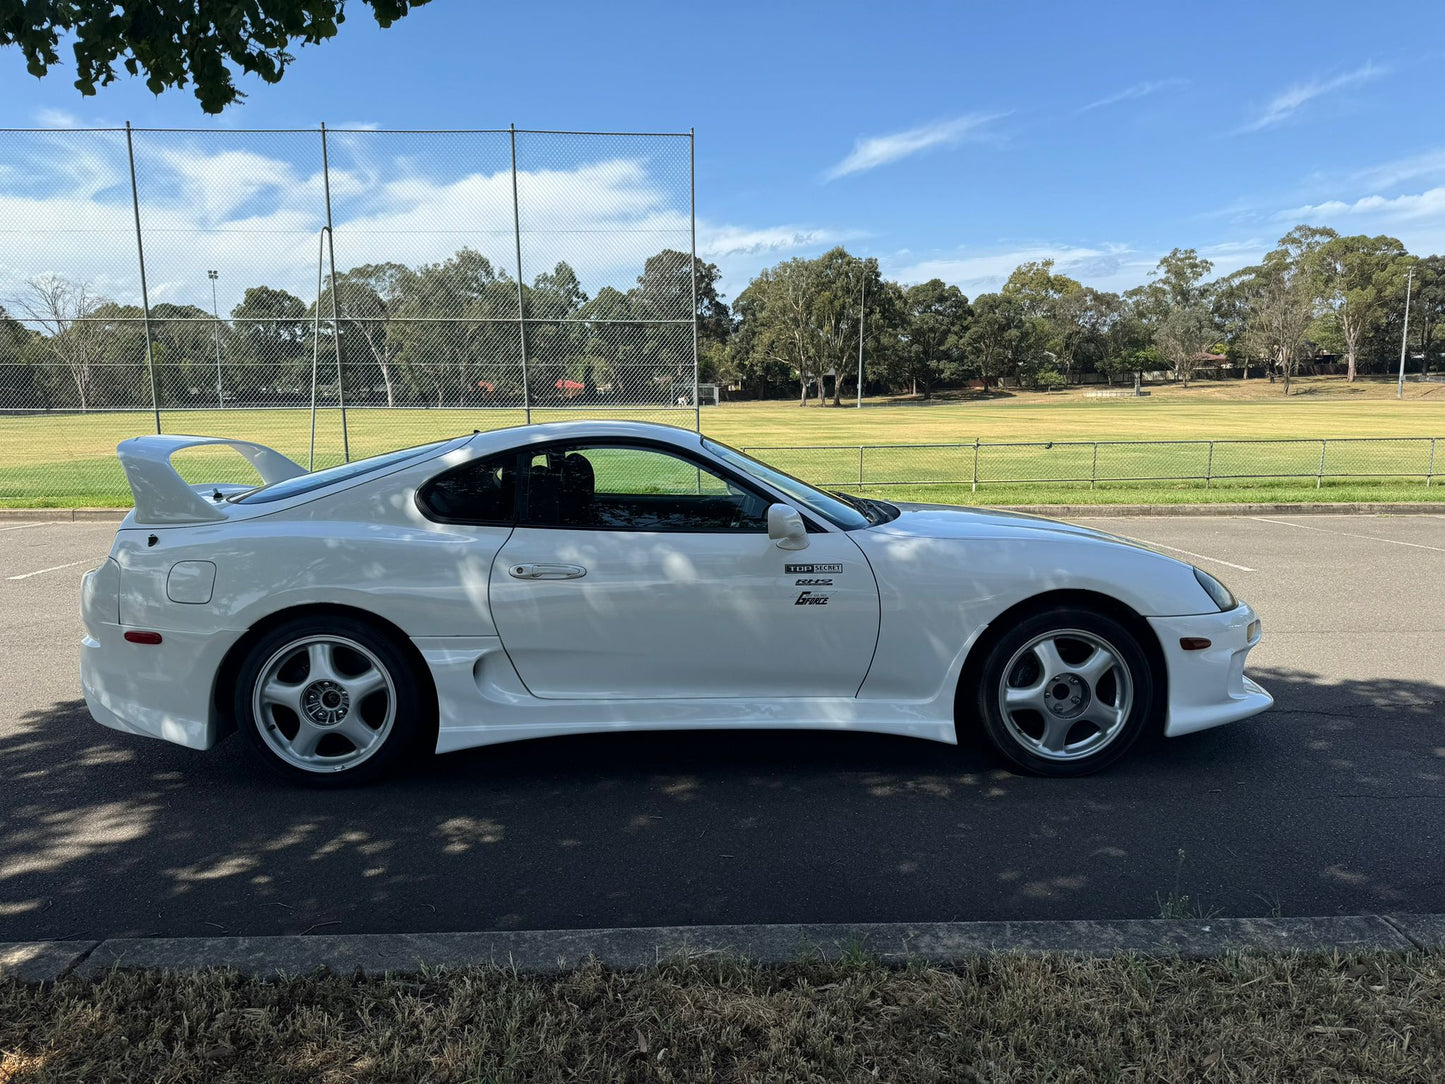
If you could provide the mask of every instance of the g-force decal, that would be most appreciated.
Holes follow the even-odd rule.
[[[831,563],[827,564],[785,564],[785,575],[817,575],[840,574],[845,570],[842,563]]]
[[[834,582],[832,578],[824,577],[805,577],[794,580],[794,586],[833,586]]]
[[[828,604],[830,596],[826,594],[806,590],[801,592],[795,601],[794,605],[803,606],[819,606]]]

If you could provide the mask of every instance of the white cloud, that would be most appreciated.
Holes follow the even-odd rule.
[[[1333,200],[1281,210],[1273,216],[1277,221],[1335,220],[1352,217],[1376,218],[1387,221],[1405,221],[1426,218],[1445,217],[1445,185],[1417,193],[1389,197],[1373,194],[1351,201]]]
[[[316,292],[318,234],[325,221],[323,182],[314,141],[223,136],[137,139],[136,155],[151,301],[211,305],[206,269],[220,269],[220,307],[233,308],[246,286],[266,284],[309,298]],[[330,176],[338,271],[370,262],[397,261],[413,266],[445,259],[464,245],[478,250],[508,275],[516,273],[511,174],[506,153],[486,145],[339,134],[332,144]],[[66,132],[33,136],[0,174],[0,220],[19,228],[0,249],[0,299],[15,294],[25,278],[49,272],[89,282],[96,291],[128,302],[140,300],[124,137]],[[587,291],[633,285],[647,257],[666,247],[686,251],[691,243],[688,187],[674,160],[620,155],[588,158],[570,150],[518,175],[524,272],[528,279],[564,260],[573,266]],[[698,251],[719,265],[735,291],[762,265],[795,253],[818,251],[846,235],[809,225],[754,226],[698,220]],[[615,142],[606,150],[636,150]]]
[[[1005,114],[974,113],[947,120],[936,122],[900,132],[857,140],[851,153],[827,172],[826,179],[831,180],[853,173],[869,170],[901,159],[933,147],[954,144],[966,138],[979,136],[983,128]]]
[[[34,113],[35,122],[38,126],[50,128],[76,128],[80,126],[80,120],[72,113],[61,109],[46,107],[40,107]]]
[[[1077,112],[1081,113],[1131,100],[1145,97],[1169,88],[1187,85],[1190,80],[1180,77],[1174,77],[1161,80],[1147,81],[1135,84],[1117,92],[1089,103],[1079,108]]]
[[[970,296],[999,289],[1014,269],[1022,263],[1053,259],[1055,272],[1070,275],[1098,288],[1119,289],[1138,284],[1156,260],[1142,261],[1130,246],[1118,244],[1091,247],[1037,243],[1019,247],[982,251],[968,250],[887,268],[888,273],[906,285],[938,278],[957,286]]]
[[[1277,95],[1267,104],[1257,117],[1238,130],[1242,132],[1251,132],[1274,126],[1286,120],[1310,101],[1335,91],[1360,84],[1388,74],[1389,69],[1368,62],[1361,67],[1327,79],[1316,79],[1293,85]]]
[[[1363,188],[1372,189],[1388,188],[1406,181],[1424,177],[1445,175],[1445,148],[1437,148],[1422,154],[1394,160],[1357,171],[1350,176],[1351,181]]]

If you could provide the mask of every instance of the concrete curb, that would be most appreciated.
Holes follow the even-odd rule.
[[[809,957],[835,958],[857,950],[889,963],[912,961],[946,963],[997,952],[1062,953],[1090,956],[1128,954],[1206,958],[1234,952],[1445,951],[1445,915],[1368,915],[1306,918],[1228,918],[1201,920],[1111,920],[1107,921],[747,925],[473,933],[166,938],[0,944],[0,974],[30,982],[51,981],[70,975],[94,977],[116,968],[183,971],[219,966],[262,977],[306,974],[322,968],[338,973],[413,973],[420,970],[497,964],[534,972],[556,971],[593,957],[611,968],[640,968],[677,955],[730,954],[765,964],[782,964]]]
[[[1218,516],[1275,514],[1306,515],[1325,514],[1348,515],[1445,515],[1445,496],[1440,502],[1320,502],[1300,504],[1275,503],[1161,504],[998,505],[986,507],[1058,518],[1178,516]],[[0,509],[0,521],[53,522],[120,522],[130,509],[78,508]]]

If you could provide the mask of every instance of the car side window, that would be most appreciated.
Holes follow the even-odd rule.
[[[433,518],[448,522],[512,524],[515,519],[517,456],[513,450],[499,455],[473,460],[450,469],[429,480],[418,490],[418,499],[426,513]]]
[[[533,526],[627,531],[669,532],[766,531],[767,501],[710,469],[683,457],[658,448],[636,445],[582,444],[544,449],[526,460],[524,523]]]

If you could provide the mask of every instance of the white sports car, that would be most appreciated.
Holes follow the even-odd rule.
[[[1210,574],[1125,539],[1040,518],[961,508],[900,504],[821,491],[711,439],[663,425],[588,420],[478,433],[312,472],[253,442],[182,436],[136,437],[117,448],[137,503],[118,531],[110,557],[84,578],[81,680],[91,714],[103,725],[204,750],[237,729],[265,763],[292,779],[325,784],[375,778],[422,750],[443,752],[528,738],[622,730],[765,728],[857,730],[955,742],[960,728],[978,727],[1012,766],[1044,775],[1077,775],[1106,767],[1151,727],[1175,737],[1266,710],[1273,698],[1244,674],[1245,658],[1262,634],[1256,614]],[[262,486],[188,485],[169,463],[173,452],[202,444],[232,447],[256,467]]]

